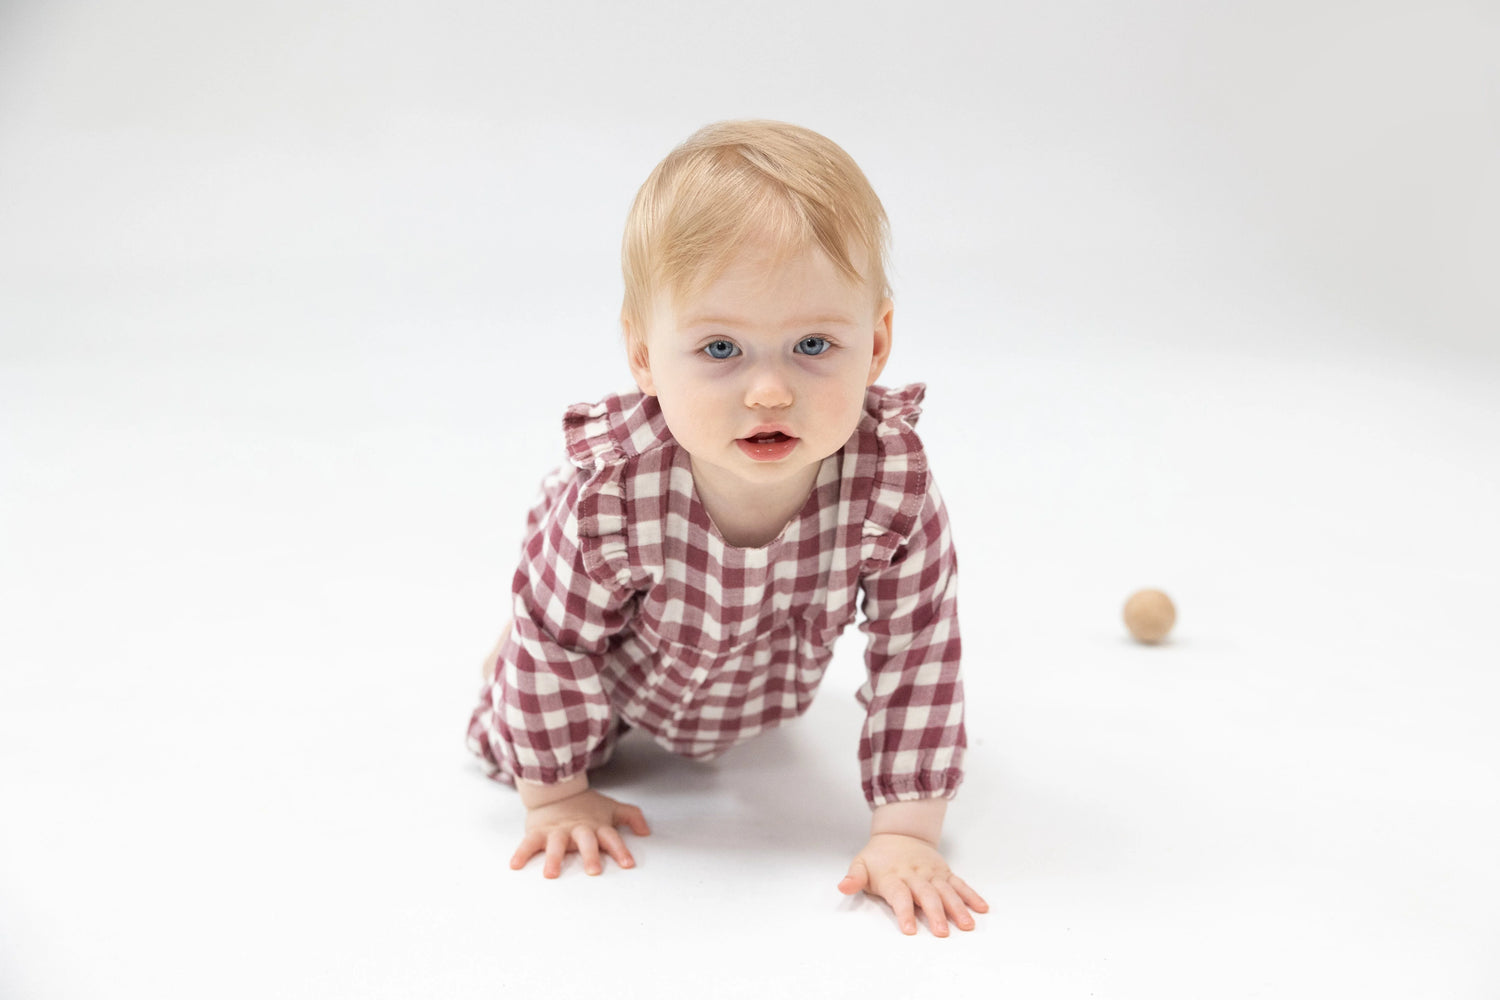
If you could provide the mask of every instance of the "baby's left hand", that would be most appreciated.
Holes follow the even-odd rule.
[[[876,834],[856,857],[837,889],[847,896],[862,891],[882,898],[892,907],[903,934],[916,934],[917,924],[914,907],[922,908],[934,936],[947,937],[949,919],[962,930],[972,930],[976,924],[970,912],[983,913],[989,910],[987,902],[952,872],[936,848],[920,838],[897,834]]]

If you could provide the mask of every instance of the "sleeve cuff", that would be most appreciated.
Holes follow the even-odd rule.
[[[945,771],[902,776],[880,777],[864,783],[864,795],[871,808],[895,802],[910,801],[933,798],[951,799],[955,797],[963,777],[962,772],[956,769]]]

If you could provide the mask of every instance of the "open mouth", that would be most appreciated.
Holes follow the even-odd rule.
[[[758,433],[737,440],[738,446],[745,455],[756,462],[778,462],[790,456],[799,446],[799,439],[784,432],[772,430]]]

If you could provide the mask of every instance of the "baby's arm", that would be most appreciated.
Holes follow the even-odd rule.
[[[863,891],[882,898],[892,907],[903,934],[916,934],[915,906],[922,908],[934,936],[947,936],[949,918],[962,930],[972,930],[975,924],[970,912],[987,913],[989,904],[951,870],[937,849],[947,802],[943,798],[888,803],[873,810],[870,842],[859,852],[838,888],[848,896]]]
[[[638,835],[649,835],[650,830],[639,808],[618,802],[590,789],[586,773],[582,773],[552,786],[517,779],[516,786],[527,812],[526,833],[510,863],[511,869],[520,870],[537,854],[545,852],[543,875],[548,878],[558,878],[566,854],[575,850],[580,853],[587,875],[601,874],[600,848],[623,868],[633,868],[635,861],[615,826],[624,825]],[[482,669],[486,683],[493,680],[504,644],[511,631],[511,623],[506,624],[495,647],[484,660]]]
[[[574,850],[580,853],[586,874],[597,875],[603,871],[600,859],[600,848],[623,868],[633,867],[635,862],[616,827],[624,825],[637,835],[649,835],[650,830],[640,809],[605,796],[589,788],[587,774],[581,773],[554,785],[543,785],[517,780],[517,787],[527,811],[526,833],[510,863],[512,869],[522,869],[535,854],[545,852],[543,875],[548,878],[558,878],[565,855]]]
[[[471,743],[497,769],[513,778],[527,810],[526,831],[510,863],[518,870],[539,852],[545,855],[543,875],[557,878],[567,852],[578,850],[589,875],[601,873],[600,848],[624,868],[635,863],[616,826],[644,835],[650,830],[639,810],[590,790],[583,764],[610,739],[615,720],[599,672],[613,639],[631,624],[635,593],[613,573],[589,566],[577,513],[589,472],[575,467],[544,482],[544,496],[531,513],[519,568],[513,582],[512,618],[482,665],[487,687],[471,730]]]

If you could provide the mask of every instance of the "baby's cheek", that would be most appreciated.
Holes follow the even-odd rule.
[[[866,388],[861,381],[842,386],[843,391],[838,394],[839,405],[833,418],[846,438],[854,433],[863,415],[866,392]]]
[[[714,413],[716,400],[718,409],[724,409],[723,396],[699,388],[685,392],[661,394],[658,398],[667,427],[680,446],[691,452],[694,446],[710,438],[717,423]]]

